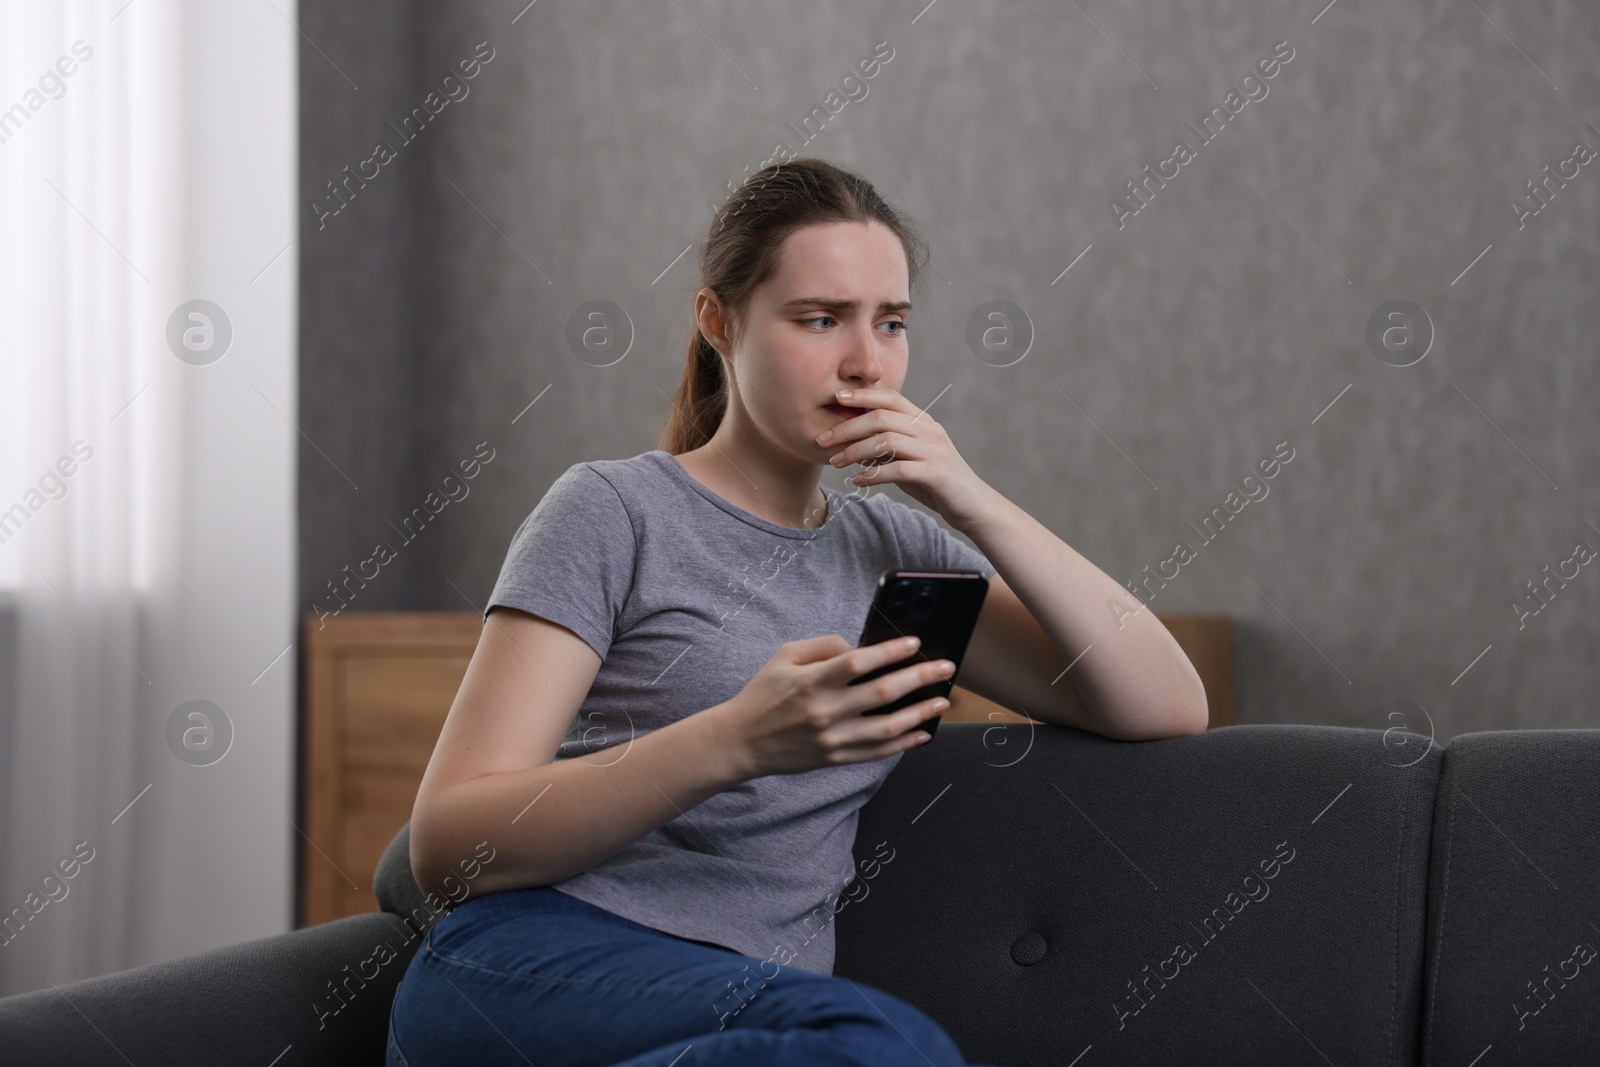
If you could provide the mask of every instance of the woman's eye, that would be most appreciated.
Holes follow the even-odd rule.
[[[899,320],[891,320],[881,325],[898,326],[898,330],[888,331],[891,336],[898,336],[909,330],[909,324]],[[800,321],[802,325],[811,325],[825,321],[830,322],[836,321],[833,316],[820,316]]]

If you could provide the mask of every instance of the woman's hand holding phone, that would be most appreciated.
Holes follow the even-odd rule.
[[[950,704],[943,698],[924,700],[887,715],[862,718],[862,712],[891,703],[912,690],[951,678],[955,667],[947,660],[921,660],[856,686],[850,683],[861,675],[914,655],[919,644],[902,637],[856,648],[837,633],[783,644],[736,696],[711,711],[723,716],[732,733],[747,778],[801,772],[827,766],[882,759],[923,743],[930,735],[912,728],[942,713]]]

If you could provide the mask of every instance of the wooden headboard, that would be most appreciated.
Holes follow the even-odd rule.
[[[313,614],[305,617],[306,697],[301,726],[302,814],[299,920],[302,927],[377,909],[371,884],[378,860],[396,831],[409,819],[418,785],[483,628],[480,616],[472,612],[353,612],[320,620]],[[1206,687],[1213,727],[1233,724],[1231,620],[1224,615],[1158,615],[1196,667]],[[955,686],[944,721],[1028,721],[1023,717]]]

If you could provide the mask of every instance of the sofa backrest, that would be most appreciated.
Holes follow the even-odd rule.
[[[1498,731],[1457,735],[1450,743],[1437,798],[1430,893],[1422,1036],[1426,1064],[1600,1063],[1600,779],[1600,729]]]
[[[1132,744],[1070,729],[956,723],[941,727],[935,743],[907,754],[859,816],[856,878],[837,905],[837,973],[887,990],[936,1017],[972,1062],[1060,1066],[1093,1047],[1085,1062],[1279,1065],[1286,1062],[1417,1064],[1429,850],[1443,749],[1417,734],[1320,726],[1234,726],[1190,737]]]

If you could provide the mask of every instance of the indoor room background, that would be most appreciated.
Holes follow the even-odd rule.
[[[864,176],[928,238],[932,261],[914,298],[905,396],[941,423],[973,471],[1127,588],[1139,610],[1225,615],[1233,621],[1234,721],[1406,729],[1445,744],[1462,732],[1599,726],[1600,372],[1600,8],[1579,2],[1216,0],[1205,3],[685,0],[361,0],[178,5],[63,3],[75,15],[0,42],[0,241],[49,226],[49,261],[2,257],[0,357],[21,387],[0,398],[0,509],[24,500],[86,425],[95,451],[65,493],[0,542],[0,737],[8,770],[0,831],[7,908],[83,836],[99,849],[86,878],[0,955],[0,993],[19,992],[288,930],[296,924],[306,620],[384,611],[478,612],[492,589],[513,534],[557,476],[575,463],[653,450],[684,365],[695,264],[715,209],[742,179],[768,162],[815,155]],[[202,774],[174,757],[173,714],[202,698],[231,717],[229,761]],[[209,367],[185,356],[170,323],[196,299],[227,310],[232,346]],[[34,287],[55,276],[78,293],[50,323],[110,308],[122,325],[91,336],[49,334]],[[94,51],[36,110],[25,95],[80,36]],[[80,369],[120,345],[129,357],[113,377]]]
[[[1595,725],[1600,583],[1581,560],[1600,546],[1597,346],[1600,182],[1574,146],[1600,148],[1599,17],[1580,4],[1503,7],[1227,0],[1200,5],[904,4],[412,4],[408,20],[375,3],[310,6],[303,27],[329,57],[302,52],[303,194],[302,429],[321,448],[300,450],[301,611],[481,607],[518,524],[567,465],[653,449],[683,364],[694,263],[714,209],[735,182],[781,154],[823,156],[861,174],[925,230],[933,263],[913,315],[905,395],[941,421],[974,471],[1159,612],[1223,612],[1234,624],[1236,721],[1407,727],[1441,742],[1468,730]],[[482,447],[494,456],[425,527],[396,528]],[[573,319],[595,300],[616,306],[603,352],[573,350]],[[369,583],[346,581],[369,559],[381,541],[396,550]],[[448,101],[427,123],[403,124],[431,91]],[[445,75],[481,54],[489,58],[449,96]],[[369,166],[376,141],[393,147],[393,162]]]

